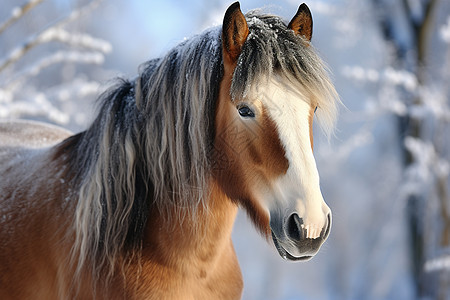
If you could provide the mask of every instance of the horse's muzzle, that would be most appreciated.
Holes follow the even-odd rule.
[[[276,248],[282,258],[292,261],[303,261],[311,259],[319,250],[324,241],[326,240],[329,235],[331,227],[331,213],[327,213],[327,220],[325,226],[320,229],[304,226],[302,218],[299,217],[297,213],[292,213],[285,221],[283,227],[272,227],[272,237]],[[281,232],[276,232],[281,230]]]

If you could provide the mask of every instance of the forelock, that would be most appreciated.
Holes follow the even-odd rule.
[[[249,35],[243,46],[234,73],[230,93],[233,100],[243,99],[248,96],[251,91],[267,84],[269,79],[276,75],[281,77],[288,84],[297,89],[301,94],[306,96],[305,101],[309,101],[312,105],[316,105],[319,109],[317,114],[322,127],[327,134],[331,132],[334,126],[339,98],[329,77],[328,68],[317,54],[315,49],[310,43],[287,28],[286,23],[279,17],[267,14],[262,14],[256,9],[246,14],[246,18],[249,28]]]

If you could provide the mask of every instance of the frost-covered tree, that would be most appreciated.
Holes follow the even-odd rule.
[[[450,255],[450,217],[449,180],[450,142],[448,133],[450,128],[449,51],[449,22],[447,14],[450,4],[434,0],[415,1],[409,0],[398,1],[384,0],[374,0],[372,2],[381,35],[390,51],[389,66],[384,70],[369,70],[357,67],[344,70],[348,77],[371,84],[375,82],[380,85],[375,106],[381,113],[397,115],[397,131],[401,141],[398,145],[403,156],[404,178],[401,188],[401,196],[407,204],[412,268],[416,284],[416,297],[448,299],[450,295]]]

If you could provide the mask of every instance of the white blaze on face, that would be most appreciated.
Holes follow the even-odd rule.
[[[277,78],[270,80],[269,85],[264,87],[264,94],[259,96],[270,117],[276,124],[280,140],[285,149],[286,158],[290,164],[287,172],[275,181],[272,187],[271,195],[264,195],[269,211],[273,206],[289,208],[303,220],[303,228],[306,229],[307,238],[317,238],[327,223],[327,214],[331,211],[322,198],[319,183],[319,176],[313,154],[310,136],[310,128],[309,119],[311,111],[311,104],[307,102],[304,95],[282,83]]]

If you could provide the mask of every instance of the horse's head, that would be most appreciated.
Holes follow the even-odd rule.
[[[224,70],[216,111],[214,169],[217,180],[226,194],[245,208],[257,227],[267,236],[272,236],[275,246],[283,258],[291,260],[305,260],[315,255],[329,234],[331,225],[331,211],[323,199],[319,184],[319,176],[313,154],[312,122],[315,110],[321,103],[320,97],[333,94],[334,89],[318,96],[316,92],[325,81],[328,88],[329,81],[312,73],[323,72],[307,54],[313,50],[309,43],[312,32],[312,19],[308,7],[303,3],[287,27],[277,18],[269,16],[258,18],[247,16],[247,20],[240,10],[239,3],[232,4],[225,14],[222,31],[222,39]],[[301,53],[286,53],[289,51],[305,51]],[[267,61],[256,61],[268,57]]]

